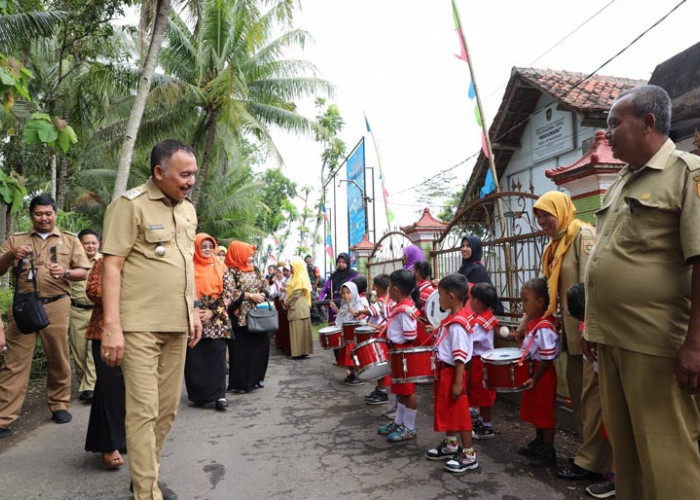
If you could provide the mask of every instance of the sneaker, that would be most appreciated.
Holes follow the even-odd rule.
[[[372,405],[384,404],[388,403],[388,394],[385,392],[378,391],[378,392],[374,394],[372,398],[366,399],[366,403]]]
[[[350,386],[359,386],[365,384],[355,376],[352,375],[348,375],[343,381],[344,384]]]
[[[459,445],[453,446],[449,445],[447,440],[442,440],[437,446],[426,451],[425,455],[428,460],[448,460],[452,458],[457,453],[463,451]]]
[[[483,440],[492,438],[495,436],[495,432],[492,426],[486,426],[482,425],[472,431],[472,435],[473,439],[479,440]]]
[[[615,496],[615,482],[610,480],[607,478],[592,484],[585,488],[586,492],[593,497],[601,499],[609,498]]]
[[[472,417],[472,426],[474,431],[475,431],[482,428],[483,426],[483,422],[479,416],[477,415],[476,417]]]
[[[478,468],[478,464],[476,454],[475,452],[470,455],[465,454],[461,449],[458,453],[455,453],[453,457],[445,463],[444,469],[452,473],[461,473]]]
[[[411,430],[402,425],[386,437],[389,442],[400,442],[417,438],[417,429]]]
[[[377,429],[377,433],[384,436],[388,435],[395,431],[397,428],[402,427],[397,425],[394,421],[392,421],[380,427]]]
[[[52,411],[52,419],[55,423],[59,424],[63,424],[68,423],[72,420],[72,415],[66,410],[61,409],[61,410]]]
[[[541,467],[548,467],[556,465],[556,454],[555,450],[552,446],[542,443],[541,443],[535,448],[534,455],[530,461],[530,466]]]
[[[537,438],[524,446],[519,447],[517,450],[517,454],[530,458],[534,457],[536,449],[541,442]]]
[[[369,400],[373,398],[379,391],[380,390],[376,387],[375,387],[372,392],[365,396],[364,397],[365,400]]]

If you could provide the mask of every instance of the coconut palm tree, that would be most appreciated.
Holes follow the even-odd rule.
[[[200,152],[198,181],[192,196],[194,203],[198,201],[202,190],[215,175],[222,173],[225,164],[237,155],[238,137],[254,140],[267,152],[281,159],[270,134],[270,127],[274,125],[290,132],[301,133],[311,130],[314,122],[298,113],[294,101],[304,97],[333,91],[331,84],[317,77],[317,69],[307,61],[283,59],[283,50],[292,47],[303,47],[309,35],[301,30],[290,29],[273,39],[280,20],[289,15],[290,0],[277,0],[267,12],[261,12],[259,0],[201,0],[198,21],[194,25],[180,15],[172,12],[166,32],[167,45],[161,51],[160,64],[172,80],[151,92],[164,101],[170,100],[171,105],[153,104],[166,111],[160,120],[156,115],[141,131],[145,135],[176,129]]]

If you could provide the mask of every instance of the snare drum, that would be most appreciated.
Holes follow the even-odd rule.
[[[342,324],[342,328],[344,340],[345,343],[354,342],[355,340],[355,328],[362,326],[362,323],[358,321],[353,322],[345,322]]]
[[[428,383],[433,382],[434,378],[435,360],[432,347],[428,346],[423,346],[401,349],[393,349],[389,351],[391,363],[391,383]]]
[[[507,393],[524,391],[523,385],[532,375],[533,372],[531,360],[524,360],[522,365],[518,367],[518,362],[522,356],[523,352],[520,348],[497,348],[482,354],[481,357],[485,368],[484,377],[484,382],[486,387],[497,392],[502,392]]]
[[[355,343],[360,344],[378,336],[379,331],[370,326],[360,326],[355,329]]]
[[[358,378],[365,380],[376,380],[385,376],[390,372],[388,343],[382,339],[372,338],[356,346],[352,351],[352,358],[355,366],[358,371]]]
[[[323,349],[336,349],[344,345],[343,339],[342,332],[341,328],[336,326],[327,326],[319,330],[319,337],[320,343]]]

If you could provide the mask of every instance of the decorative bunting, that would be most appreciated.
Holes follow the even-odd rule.
[[[394,218],[394,215],[389,206],[389,194],[386,185],[385,178],[383,173],[381,157],[378,143],[370,127],[366,114],[364,115],[367,132],[371,135],[375,149],[380,180],[382,185],[382,190],[384,202],[386,218],[387,220],[387,226],[389,229]]]

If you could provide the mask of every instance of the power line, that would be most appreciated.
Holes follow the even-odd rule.
[[[619,51],[599,66],[592,72],[577,82],[559,97],[561,98],[565,97],[570,93],[592,77],[599,71],[622,54],[649,32],[664,21],[683,4],[688,0],[681,0],[679,3],[645,30]],[[415,189],[425,184],[436,177],[438,177],[454,169],[472,159],[480,154],[481,149],[460,162],[452,166],[442,170],[433,176],[425,179],[421,182],[409,188],[393,193],[389,195],[398,195]],[[491,141],[496,142],[502,139],[515,129],[531,119],[528,117],[515,124]],[[536,108],[529,116],[533,115],[546,108],[549,104]]]

